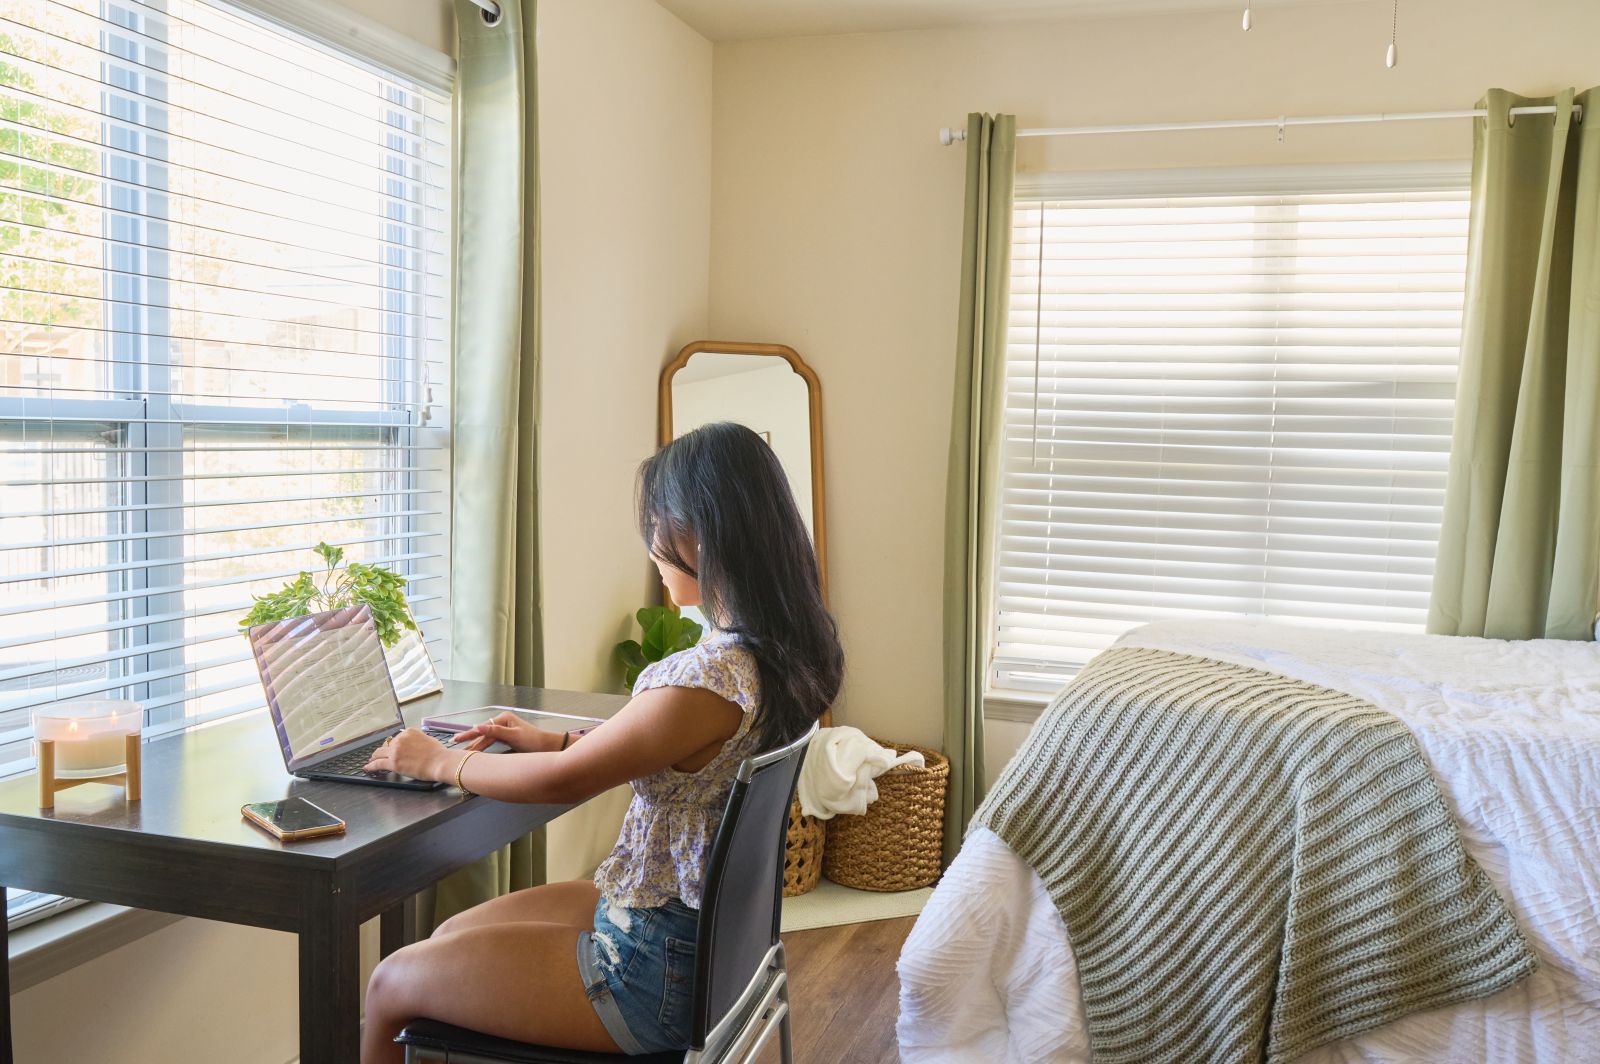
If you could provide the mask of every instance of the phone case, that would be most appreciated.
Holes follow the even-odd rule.
[[[287,842],[339,834],[346,830],[346,824],[340,819],[336,824],[321,826],[286,832],[251,812],[248,806],[241,807],[241,813],[246,820],[266,831],[281,841]]]

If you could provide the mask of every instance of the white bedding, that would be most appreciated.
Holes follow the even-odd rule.
[[[1539,956],[1540,969],[1521,984],[1488,998],[1418,1014],[1305,1055],[1301,1064],[1449,1064],[1481,1061],[1600,1064],[1600,644],[1548,640],[1518,642],[1316,629],[1254,621],[1166,622],[1144,626],[1121,638],[1119,645],[1151,647],[1240,663],[1355,694],[1394,714],[1412,730],[1457,818],[1464,844],[1501,892]],[[900,956],[899,1048],[904,1064],[931,1062],[1089,1062],[1075,963],[1064,925],[1035,873],[992,833],[979,829],[970,834],[912,931]]]

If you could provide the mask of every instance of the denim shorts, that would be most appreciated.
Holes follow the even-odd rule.
[[[622,1052],[631,1055],[689,1048],[698,912],[675,898],[656,908],[626,908],[612,905],[602,896],[594,913],[594,930],[580,932],[577,942],[577,963],[590,1000],[599,1018]]]

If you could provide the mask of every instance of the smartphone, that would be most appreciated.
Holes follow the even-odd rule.
[[[241,807],[244,818],[283,841],[293,841],[343,833],[346,827],[345,822],[305,799],[296,797],[280,801],[249,804]]]

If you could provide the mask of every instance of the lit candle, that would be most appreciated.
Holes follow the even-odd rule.
[[[64,779],[97,777],[122,772],[126,763],[126,736],[141,733],[142,714],[138,703],[124,700],[89,700],[59,703],[42,707],[33,714],[34,735],[37,740],[52,740],[55,744],[55,775]]]

